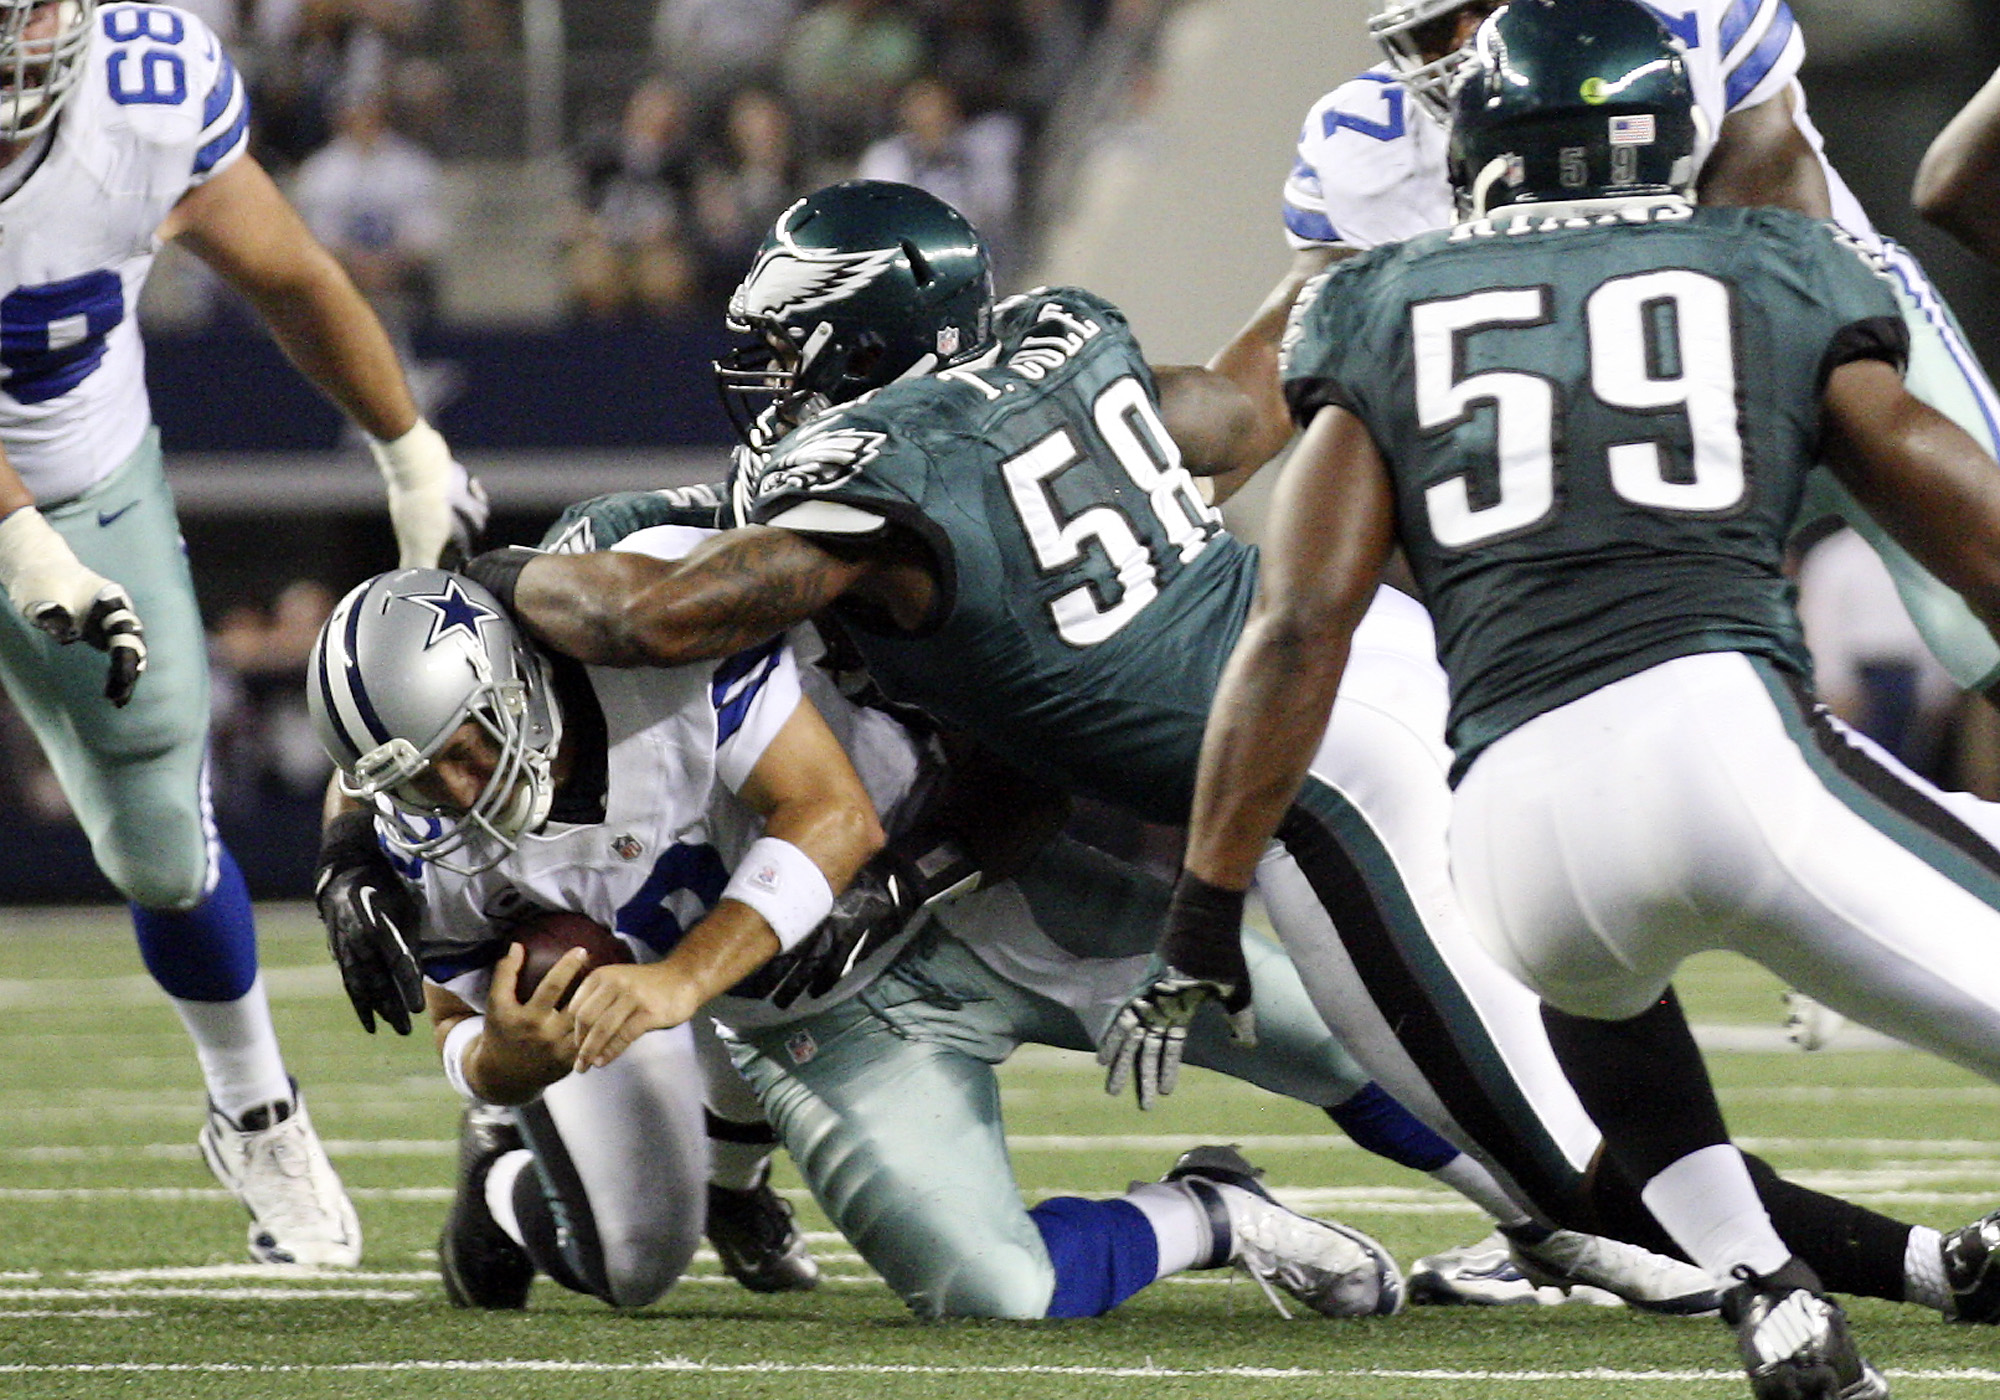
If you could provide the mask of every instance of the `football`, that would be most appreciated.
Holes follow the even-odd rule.
[[[572,948],[583,947],[588,955],[585,968],[557,1004],[564,1007],[587,973],[605,965],[632,963],[634,957],[626,944],[608,929],[578,912],[555,910],[534,914],[511,929],[511,941],[523,945],[526,955],[516,983],[516,997],[524,1003],[559,959]]]

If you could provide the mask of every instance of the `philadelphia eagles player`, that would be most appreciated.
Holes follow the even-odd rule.
[[[437,433],[421,420],[385,333],[359,294],[249,155],[246,88],[213,34],[197,18],[166,6],[71,0],[4,0],[0,8],[0,447],[69,551],[124,590],[147,628],[147,676],[122,707],[105,706],[103,664],[55,644],[11,609],[0,617],[0,681],[42,745],[108,879],[129,901],[142,957],[193,1038],[210,1102],[199,1143],[212,1170],[250,1211],[249,1250],[259,1261],[351,1265],[360,1259],[360,1225],[285,1069],[257,966],[254,919],[242,875],[215,835],[207,778],[208,682],[203,631],[148,404],[136,307],[159,243],[176,240],[208,263],[253,304],[293,360],[370,435],[388,484],[391,516],[404,562],[433,563],[454,532],[454,494],[469,526],[485,508]],[[16,511],[0,528],[0,573],[17,570],[24,533],[39,535],[38,554],[55,550],[36,517]],[[113,659],[114,700],[131,687],[131,651]]]
[[[2000,470],[1978,444],[1900,383],[1908,334],[1880,260],[1844,231],[1783,211],[1695,207],[1689,200],[1699,125],[1684,51],[1649,12],[1625,0],[1517,0],[1484,22],[1454,101],[1451,153],[1460,224],[1344,263],[1303,309],[1286,353],[1286,393],[1306,433],[1282,481],[1256,609],[1226,669],[1206,735],[1185,868],[1168,925],[1173,945],[1229,951],[1230,920],[1311,761],[1377,576],[1400,543],[1431,605],[1452,690],[1451,873],[1482,943],[1543,998],[1551,1039],[1619,1165],[1682,1247],[1730,1289],[1725,1305],[1757,1396],[1886,1396],[1784,1221],[1773,1222],[1727,1132],[1669,980],[1688,953],[1726,947],[1762,962],[1838,1011],[2000,1079],[2000,854],[1933,789],[1832,726],[1817,707],[1781,556],[1816,457],[2000,633]],[[1931,1265],[1960,1318],[2000,1317],[2000,1214],[1954,1234]]]
[[[550,646],[600,664],[673,663],[738,649],[830,606],[886,692],[982,739],[1017,766],[1168,822],[1184,819],[1212,684],[1254,592],[1255,553],[1221,532],[1186,480],[1184,462],[1230,469],[1239,392],[1213,374],[1149,370],[1114,307],[1070,288],[991,307],[977,234],[915,190],[864,182],[827,188],[786,212],[734,304],[770,364],[733,371],[782,390],[778,414],[818,413],[751,467],[739,493],[753,518],[773,523],[726,533],[675,565],[625,554],[485,556],[474,566]],[[1445,859],[1445,693],[1426,619],[1406,597],[1379,600],[1310,796],[1262,874],[1264,899],[1318,1009],[1381,1087],[1495,1172],[1523,1205],[1513,1242],[1540,1269],[1669,1308],[1692,1295],[1662,1262],[1579,1235],[1552,1249],[1545,1230],[1558,1223],[1671,1245],[1616,1168],[1589,1173],[1599,1137],[1552,1056],[1534,999],[1473,942],[1453,899]],[[1937,1272],[1938,1238],[1770,1177],[1763,1189],[1821,1271],[1855,1292],[1949,1304],[1923,1281]],[[1122,1019],[1112,1058],[1151,1025],[1171,1044],[1173,1020],[1150,1000]],[[1216,974],[1246,988],[1249,977],[1234,965]],[[1159,1091],[1151,1054],[1141,1090]]]
[[[1387,60],[1323,96],[1307,114],[1283,194],[1283,220],[1295,263],[1245,331],[1217,359],[1218,366],[1242,373],[1255,364],[1264,372],[1258,432],[1267,458],[1281,448],[1291,432],[1275,374],[1278,336],[1286,311],[1306,279],[1345,256],[1446,226],[1453,207],[1445,161],[1446,121],[1444,94],[1476,25],[1498,0],[1382,0],[1369,25]],[[2000,401],[1955,319],[1912,254],[1881,235],[1825,155],[1796,77],[1805,54],[1804,36],[1784,0],[1645,0],[1681,43],[1702,129],[1693,150],[1704,204],[1775,205],[1834,220],[1885,260],[1912,341],[1906,382],[1913,394],[1946,414],[1991,453],[2000,442]],[[1827,473],[1810,480],[1802,521],[1838,512],[1880,552],[1928,646],[1962,686],[1985,690],[2000,680],[2000,651],[1957,596],[1924,571]]]
[[[472,1099],[512,1106],[525,1147],[492,1130],[473,1143],[440,1251],[448,1292],[461,1306],[520,1306],[536,1269],[621,1306],[649,1303],[678,1277],[701,1233],[703,1148],[691,1021],[698,1006],[734,1030],[737,1053],[819,1200],[908,1304],[924,1316],[1087,1317],[1172,1272],[1233,1263],[1327,1315],[1390,1314],[1401,1304],[1400,1277],[1386,1251],[1363,1234],[1280,1207],[1231,1148],[1196,1149],[1166,1175],[1109,1202],[1063,1197],[1024,1209],[1008,1160],[993,1065],[1024,1039],[1084,1049],[1143,969],[1165,887],[1070,846],[938,913],[938,928],[908,921],[905,891],[957,882],[965,863],[927,835],[938,773],[927,751],[886,714],[857,708],[796,663],[782,639],[720,662],[638,672],[544,664],[481,588],[439,571],[400,571],[362,585],[337,608],[318,640],[311,676],[315,723],[353,793],[380,801],[377,832],[423,898],[422,958],[448,1075]],[[1219,1015],[1196,1034],[1202,1061],[1316,1104],[1349,1098],[1357,1079],[1275,949],[1259,946],[1267,1043],[1254,1053],[1230,1045]],[[522,1002],[509,926],[543,908],[576,909],[617,930],[642,963],[590,973],[567,1012],[556,1003],[578,974],[575,953]],[[598,539],[652,557],[676,557],[704,533],[667,524],[620,534],[600,510]],[[837,903],[832,895],[881,839],[873,803],[911,844],[912,860],[872,864]],[[739,1078],[709,1058],[710,1103],[748,1096]]]

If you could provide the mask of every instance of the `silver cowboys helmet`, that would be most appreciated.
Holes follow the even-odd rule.
[[[480,584],[439,569],[404,569],[377,576],[354,589],[337,605],[319,635],[308,664],[308,702],[318,739],[338,769],[342,790],[373,805],[394,823],[396,843],[410,854],[459,873],[475,874],[499,864],[524,835],[545,823],[554,797],[551,767],[563,728],[544,659],[522,638],[497,599]],[[497,746],[495,768],[468,810],[446,807],[426,798],[414,784],[441,748],[467,720],[477,724]],[[473,853],[453,859],[470,844]]]
[[[0,141],[23,143],[50,127],[81,75],[86,61],[98,0],[0,0]]]
[[[1448,119],[1450,89],[1454,76],[1469,54],[1469,46],[1452,45],[1450,27],[1453,15],[1477,3],[1484,12],[1494,7],[1479,0],[1379,0],[1378,12],[1368,20],[1369,32],[1384,52],[1404,87],[1441,123]],[[1426,57],[1426,49],[1444,51],[1436,57]]]

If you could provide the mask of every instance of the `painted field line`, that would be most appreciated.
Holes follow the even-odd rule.
[[[68,1288],[0,1288],[0,1300],[39,1301],[63,1299],[82,1301],[109,1301],[144,1298],[161,1299],[241,1300],[262,1302],[312,1300],[417,1301],[430,1295],[412,1290],[372,1289],[240,1287],[218,1289],[189,1288],[109,1289]]]
[[[638,1374],[993,1377],[1032,1376],[1150,1380],[1187,1378],[1353,1381],[1375,1379],[1539,1383],[1567,1381],[1648,1382],[1678,1384],[1693,1382],[1743,1383],[1740,1370],[1648,1370],[1604,1368],[1541,1370],[1223,1367],[891,1364],[759,1362],[734,1364],[674,1357],[644,1362],[589,1362],[506,1358],[489,1360],[368,1362],[314,1364],[166,1363],[25,1363],[0,1365],[0,1374],[194,1374],[231,1375],[531,1372],[593,1374]],[[1890,1369],[1884,1374],[1895,1379],[1990,1384],[2000,1380],[2000,1370],[1977,1368]]]

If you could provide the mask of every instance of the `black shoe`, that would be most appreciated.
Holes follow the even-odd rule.
[[[726,1272],[748,1290],[760,1293],[810,1291],[818,1284],[820,1273],[794,1220],[791,1207],[770,1188],[768,1163],[757,1185],[745,1191],[708,1185],[706,1233]]]
[[[1734,1274],[1741,1281],[1722,1295],[1721,1316],[1734,1331],[1755,1400],[1886,1400],[1890,1392],[1885,1380],[1855,1349],[1842,1308],[1821,1293],[1818,1279],[1807,1265],[1795,1257],[1777,1271],[1760,1277],[1741,1265]]]
[[[2000,1323],[2000,1212],[1996,1212],[1946,1235],[1942,1242],[1944,1274],[1953,1299],[1953,1321],[1988,1324]]]
[[[500,1156],[524,1146],[510,1111],[482,1105],[466,1108],[461,1119],[455,1198],[439,1241],[438,1250],[445,1295],[458,1308],[495,1310],[524,1309],[536,1270],[526,1251],[502,1230],[486,1205],[485,1186],[489,1170]]]

